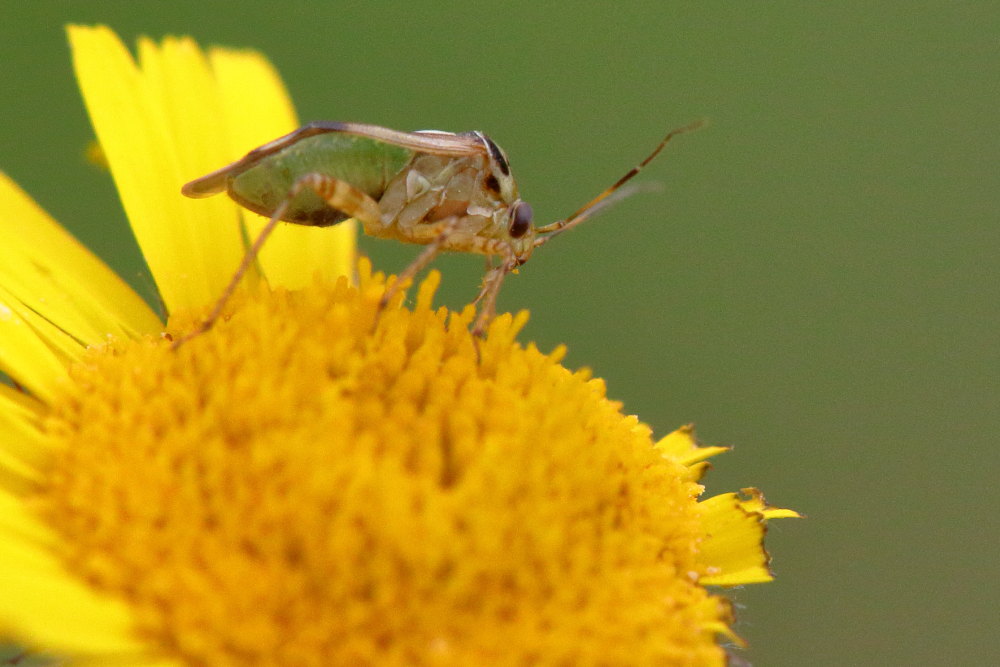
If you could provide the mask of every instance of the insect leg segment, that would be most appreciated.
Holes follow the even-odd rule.
[[[504,279],[510,273],[519,265],[517,258],[509,251],[501,264],[490,269],[484,279],[482,288],[473,303],[482,303],[478,306],[479,311],[471,332],[474,337],[483,337],[488,326],[495,316],[497,298]]]
[[[416,275],[430,264],[444,247],[449,237],[457,229],[461,222],[461,218],[456,217],[447,222],[435,239],[431,241],[410,265],[397,275],[397,279],[388,287],[380,300],[379,308],[380,312],[404,284],[413,279]]]
[[[298,179],[289,191],[286,202],[290,203],[303,191],[310,189],[325,201],[328,206],[362,222],[367,229],[368,225],[379,225],[381,221],[381,214],[378,203],[363,191],[344,181],[316,172],[304,174]]]
[[[187,335],[174,341],[172,348],[177,349],[185,342],[211,329],[222,313],[243,277],[256,259],[269,236],[288,213],[292,203],[299,194],[309,188],[332,207],[360,220],[366,225],[380,223],[378,204],[362,191],[342,181],[317,173],[308,173],[299,178],[293,185],[286,196],[273,212],[269,219],[245,254],[239,266],[206,318],[199,327]]]
[[[482,250],[486,258],[486,265],[480,291],[471,303],[477,307],[487,294],[497,271],[511,272],[521,264],[516,255],[508,244],[488,243]],[[500,264],[495,263],[496,258],[500,258]],[[506,268],[509,263],[511,268]]]
[[[239,266],[213,307],[209,314],[195,330],[171,343],[171,348],[175,350],[188,341],[210,330],[221,315],[224,308],[235,291],[238,285],[258,255],[265,242],[287,211],[291,200],[290,196],[275,210],[272,216],[259,233],[251,246],[245,254]]]

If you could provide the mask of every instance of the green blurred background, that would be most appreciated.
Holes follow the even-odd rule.
[[[541,250],[503,290],[502,308],[529,308],[533,317],[523,337],[547,349],[565,341],[569,366],[589,366],[608,381],[610,393],[661,433],[693,420],[705,442],[734,445],[707,479],[710,493],[759,485],[773,503],[800,509],[809,519],[774,523],[768,536],[777,582],[731,591],[750,650],[739,655],[758,665],[988,664],[1000,661],[994,638],[998,626],[997,437],[1000,209],[997,116],[1000,105],[1000,4],[986,2],[694,3],[611,3],[586,9],[571,3],[100,2],[4,2],[0,24],[0,165],[79,237],[148,294],[150,285],[108,176],[82,159],[91,132],[73,79],[62,26],[67,22],[108,23],[132,44],[137,35],[191,34],[205,45],[250,46],[266,52],[284,75],[302,119],[356,120],[399,128],[482,129],[504,147],[539,222],[566,215],[628,169],[670,128],[704,117],[712,126],[677,141],[642,177],[664,189],[634,197]],[[475,292],[483,261],[456,255],[443,259],[443,302],[459,307]],[[399,270],[418,249],[367,238],[362,245],[380,268]]]

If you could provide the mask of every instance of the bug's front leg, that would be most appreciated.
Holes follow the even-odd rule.
[[[508,247],[505,251],[503,260],[501,264],[490,269],[484,278],[483,286],[473,303],[479,303],[479,312],[472,329],[472,336],[477,337],[483,337],[488,326],[495,316],[497,297],[503,281],[507,275],[513,271],[518,265],[517,259]]]
[[[245,254],[239,266],[213,307],[209,314],[195,330],[173,341],[172,349],[176,349],[189,340],[210,330],[217,320],[242,279],[258,256],[262,247],[277,225],[287,214],[292,201],[303,191],[311,189],[330,206],[352,217],[360,220],[366,227],[381,223],[379,205],[364,192],[347,183],[320,173],[308,173],[296,180],[286,196],[274,211]]]

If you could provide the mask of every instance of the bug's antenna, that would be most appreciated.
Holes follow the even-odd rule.
[[[559,234],[577,225],[613,203],[634,193],[636,189],[627,189],[616,193],[621,187],[635,176],[660,153],[663,149],[675,136],[699,129],[706,124],[706,120],[700,120],[686,126],[670,131],[650,154],[617,181],[571,215],[566,218],[535,229],[536,233],[545,235],[536,239],[534,243],[535,247],[541,246]]]

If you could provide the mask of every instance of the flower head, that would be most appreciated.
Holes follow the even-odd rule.
[[[473,309],[457,313],[432,307],[436,272],[420,286],[413,309],[402,307],[402,293],[380,313],[386,279],[362,261],[356,286],[342,275],[352,263],[352,239],[330,240],[331,230],[287,230],[260,262],[263,279],[239,294],[217,327],[174,351],[168,341],[196,324],[238,264],[242,245],[236,206],[221,201],[187,202],[176,194],[177,185],[293,124],[287,99],[271,69],[255,54],[213,50],[207,60],[190,40],[141,41],[139,68],[107,29],[73,28],[71,32],[77,71],[104,152],[171,318],[165,325],[114,275],[67,236],[8,180],[0,184],[1,225],[20,224],[22,241],[0,250],[0,367],[16,384],[0,391],[0,633],[47,653],[114,664],[308,665],[347,664],[723,664],[719,636],[731,636],[728,602],[704,588],[770,579],[762,540],[765,520],[795,513],[769,508],[755,490],[698,501],[706,459],[723,448],[699,447],[687,426],[654,443],[648,428],[605,397],[604,382],[560,366],[561,349],[547,355],[515,340],[527,316],[499,316],[482,342],[467,333]]]

